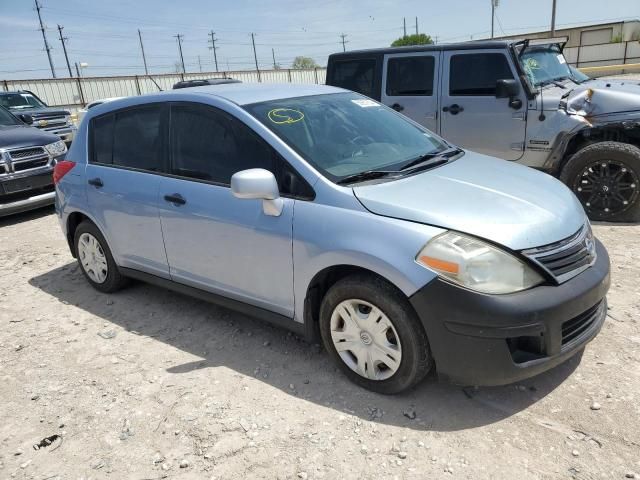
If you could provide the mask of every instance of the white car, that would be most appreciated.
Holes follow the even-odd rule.
[[[78,110],[76,124],[80,125],[82,119],[89,109],[102,104],[108,102],[124,98],[126,97],[110,97],[108,98],[96,100],[87,104],[83,109]]]

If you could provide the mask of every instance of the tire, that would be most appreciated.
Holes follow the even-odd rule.
[[[426,334],[412,307],[402,292],[384,280],[373,275],[355,274],[340,280],[329,289],[322,301],[320,312],[320,328],[323,344],[332,359],[350,380],[366,389],[383,394],[395,394],[414,387],[426,376],[433,366],[433,362]]]
[[[74,247],[80,268],[88,282],[97,290],[104,293],[112,293],[122,288],[128,283],[128,279],[120,274],[119,270],[114,260],[109,247],[104,237],[96,226],[92,223],[88,221],[83,221],[77,227],[74,234]],[[95,247],[95,256],[99,261],[92,261],[90,257],[90,253],[85,253],[90,251]],[[90,268],[99,264],[100,259],[104,260],[104,268]],[[101,274],[96,272],[101,269]],[[96,244],[91,243],[95,240]],[[86,246],[80,244],[83,242]]]
[[[570,158],[562,170],[560,178],[576,195],[581,202],[590,219],[602,221],[629,222],[640,221],[640,149],[634,145],[617,142],[598,142],[590,145],[580,150]]]

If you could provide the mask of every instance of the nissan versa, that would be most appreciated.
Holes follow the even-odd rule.
[[[379,393],[397,393],[413,386],[434,368],[441,378],[464,385],[502,385],[546,371],[580,351],[600,331],[606,315],[606,295],[609,285],[609,258],[603,246],[594,237],[582,206],[566,186],[544,173],[457,148],[393,110],[359,94],[328,86],[228,84],[167,92],[109,102],[88,111],[66,159],[55,166],[56,208],[65,237],[88,282],[100,292],[114,292],[132,278],[164,286],[269,320],[312,339],[320,336],[329,354],[353,382]]]

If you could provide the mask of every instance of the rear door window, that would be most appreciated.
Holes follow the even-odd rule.
[[[95,118],[91,121],[92,133],[92,146],[93,154],[92,161],[95,163],[105,164],[109,165],[112,164],[113,144],[113,131],[115,115],[111,114]]]
[[[341,60],[334,63],[332,75],[333,80],[332,85],[351,90],[362,94],[372,98],[376,98],[374,83],[376,64],[376,59],[355,59],[353,60]]]
[[[387,73],[386,94],[389,96],[433,96],[433,90],[435,59],[433,56],[412,56],[406,57],[390,58],[387,63]]]
[[[449,86],[449,96],[495,96],[496,81],[500,79],[513,79],[513,75],[507,59],[505,55],[501,53],[473,53],[469,54],[460,54],[452,55],[450,61]]]

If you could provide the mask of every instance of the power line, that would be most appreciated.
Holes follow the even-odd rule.
[[[145,53],[140,29],[138,29],[139,42],[140,44],[142,55],[145,70],[145,74],[148,75],[148,68]]]
[[[217,55],[216,50],[219,48],[215,46],[216,39],[217,40],[215,37],[215,33],[212,29],[209,34],[210,38],[211,46],[209,46],[209,49],[213,51],[214,60],[215,64],[216,72],[218,72],[218,66]]]
[[[63,49],[65,58],[69,73],[69,78],[73,77],[73,75],[70,64],[67,52],[66,47],[65,41],[68,40],[68,37],[63,37],[62,32],[64,28],[64,27],[58,24],[57,27],[59,32],[60,40],[62,44]]]
[[[43,24],[40,12],[41,8],[42,8],[38,1],[39,0],[35,0],[35,4],[39,21],[40,27],[42,33],[44,44],[51,70],[52,76],[54,78],[56,78],[56,75],[51,55],[51,48],[48,43],[45,31],[45,28]]]

